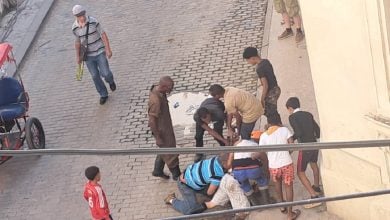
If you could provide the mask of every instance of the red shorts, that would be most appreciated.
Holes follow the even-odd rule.
[[[282,179],[282,182],[287,185],[292,185],[294,178],[294,167],[292,163],[291,164],[278,168],[271,168],[269,169],[271,178],[275,182],[277,182],[277,179]]]

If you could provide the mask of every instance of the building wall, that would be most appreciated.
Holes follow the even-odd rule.
[[[322,141],[340,141],[369,140],[381,138],[390,138],[390,126],[386,121],[390,116],[389,77],[390,57],[389,53],[390,13],[390,0],[341,0],[337,1],[321,0],[300,0],[301,11],[303,20],[309,57],[322,132]],[[389,147],[378,148],[327,150],[322,150],[321,176],[326,196],[331,196],[390,188],[390,152]],[[328,210],[345,219],[390,219],[390,195],[369,198],[349,200],[340,202],[332,202],[327,204]]]

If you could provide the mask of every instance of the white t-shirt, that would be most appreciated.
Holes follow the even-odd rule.
[[[259,143],[260,146],[265,145],[287,144],[289,142],[287,141],[292,135],[292,134],[288,128],[284,127],[280,127],[270,135],[269,135],[265,132],[261,135]],[[270,152],[267,152],[267,154],[269,162],[269,168],[280,168],[284,166],[288,165],[292,163],[292,159],[289,153],[289,151],[274,151]]]
[[[238,159],[251,158],[252,152],[235,152],[234,155],[234,159]],[[236,145],[239,146],[259,146],[256,142],[249,140],[242,140]]]

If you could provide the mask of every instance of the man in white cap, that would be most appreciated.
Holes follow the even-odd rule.
[[[76,19],[72,27],[73,34],[75,35],[75,44],[77,63],[80,64],[84,61],[86,62],[88,69],[92,76],[96,88],[100,96],[100,104],[104,105],[108,98],[108,92],[102,78],[109,84],[111,91],[115,91],[116,87],[111,70],[110,70],[107,58],[110,59],[112,54],[108,38],[100,23],[94,17],[86,16],[86,11],[84,7],[80,5],[75,5],[72,10],[73,14],[76,18]]]

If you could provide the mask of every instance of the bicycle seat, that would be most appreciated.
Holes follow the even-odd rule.
[[[13,78],[9,77],[4,77],[0,79],[0,120],[5,121],[11,121],[24,115],[27,110],[25,102],[21,102],[21,98],[23,97],[24,91],[22,86],[19,81]]]

